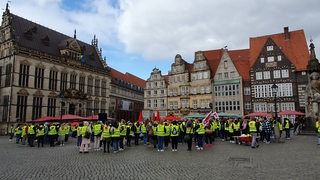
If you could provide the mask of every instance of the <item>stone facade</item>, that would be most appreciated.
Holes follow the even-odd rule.
[[[147,84],[144,93],[144,104],[143,117],[151,119],[153,117],[159,112],[160,116],[160,118],[166,117],[168,113],[167,114],[168,103],[167,84],[168,86],[167,80],[167,76],[163,76],[158,68],[154,68],[150,75],[150,76],[147,80]]]
[[[32,22],[10,13],[8,7],[3,14],[1,27],[0,46],[1,50],[0,59],[0,70],[1,74],[0,89],[0,115],[1,135],[5,132],[10,124],[25,122],[30,122],[35,119],[46,116],[56,116],[62,114],[73,114],[83,116],[87,116],[100,113],[108,113],[109,107],[110,81],[110,70],[101,57],[101,50],[98,50],[98,40],[94,37],[91,45],[79,41],[76,37],[76,31],[73,38],[72,38]]]

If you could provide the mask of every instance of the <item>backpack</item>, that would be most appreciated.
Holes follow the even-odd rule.
[[[174,135],[178,134],[177,133],[176,127],[173,127],[173,129],[172,134]]]

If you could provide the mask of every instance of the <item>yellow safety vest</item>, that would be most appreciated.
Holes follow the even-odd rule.
[[[105,126],[103,129],[103,138],[110,138],[111,137],[110,132],[110,127],[109,126]]]
[[[255,121],[250,121],[249,124],[249,132],[257,132],[256,123]]]
[[[38,137],[39,136],[44,136],[45,132],[45,130],[43,127],[42,129],[38,129],[36,130],[37,132],[36,136]]]

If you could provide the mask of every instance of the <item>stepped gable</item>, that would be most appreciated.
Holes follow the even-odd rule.
[[[302,71],[307,69],[308,59],[309,61],[309,55],[308,48],[304,32],[303,30],[298,30],[289,32],[288,26],[284,28],[284,33],[275,34],[257,37],[254,37],[250,38],[250,67],[252,67],[255,62],[259,57],[258,57],[268,38],[270,38],[275,42],[278,47],[281,47],[283,52],[292,63],[296,66],[296,70],[298,71]]]
[[[75,39],[63,34],[43,26],[23,18],[13,14],[10,14],[11,20],[11,24],[10,24],[14,31],[14,36],[15,42],[18,46],[23,47],[45,53],[52,56],[59,57],[63,57],[60,53],[61,48],[66,46],[68,41],[75,40]],[[104,65],[101,60],[101,58],[97,52],[96,47],[93,46],[78,40],[76,40],[80,46],[85,48],[84,54],[85,60],[85,64],[92,66],[96,68],[103,69]]]
[[[243,80],[250,80],[250,72],[249,53],[249,49],[243,49],[241,50],[232,50],[228,51],[228,53],[231,59],[240,75],[241,77],[242,75]]]

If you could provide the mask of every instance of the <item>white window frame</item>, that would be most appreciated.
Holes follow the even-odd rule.
[[[264,71],[263,74],[263,78],[266,79],[270,79],[270,71]]]
[[[273,51],[273,46],[271,45],[269,46],[267,46],[267,51]]]
[[[262,72],[256,72],[256,80],[262,80],[263,76],[262,78]]]
[[[274,56],[269,56],[267,59],[268,62],[274,62]]]
[[[282,68],[281,73],[282,78],[288,78],[289,76],[289,70],[287,69],[283,69]]]
[[[279,70],[275,70],[273,71],[273,75],[274,77],[272,78],[277,79],[281,78],[281,71]]]

